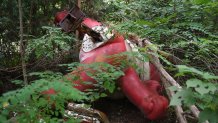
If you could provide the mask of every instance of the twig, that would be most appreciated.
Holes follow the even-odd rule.
[[[184,112],[181,106],[176,106],[175,109],[176,114],[180,123],[187,123],[187,121],[183,114],[184,114]],[[169,82],[163,77],[161,75],[161,79],[163,83],[165,88],[167,88],[171,86]],[[174,94],[175,93],[169,90],[170,89],[165,89],[167,93],[168,97],[170,97],[171,98]]]

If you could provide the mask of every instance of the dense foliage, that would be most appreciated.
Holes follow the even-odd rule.
[[[217,104],[218,91],[217,93],[218,84],[213,81],[218,79],[218,76],[211,75],[210,73],[200,71],[194,68],[189,67],[182,65],[178,65],[179,73],[178,71],[177,76],[183,76],[188,74],[192,77],[185,82],[186,86],[183,88],[178,88],[174,86],[170,87],[170,90],[176,93],[171,100],[171,105],[173,106],[180,105],[184,105],[188,107],[192,105],[197,105],[201,110],[201,112],[199,118],[199,122],[204,122],[207,120],[211,123],[216,123],[218,119],[217,120],[218,112],[218,102]]]
[[[107,16],[105,16],[105,20],[112,22],[112,26],[117,25],[113,27],[117,29],[121,32],[126,33],[134,33],[144,38],[144,37],[148,38],[159,45],[162,49],[171,53],[183,60],[184,64],[187,64],[193,66],[212,72],[217,73],[217,54],[218,36],[217,32],[218,28],[217,24],[218,18],[218,1],[203,1],[199,0],[187,1],[183,0],[165,1],[160,0],[156,1],[150,0],[140,0],[136,1],[127,2],[123,1],[112,1],[108,8],[109,10]]]
[[[36,76],[39,78],[30,82],[32,83],[20,89],[8,92],[4,94],[0,98],[0,110],[1,108],[0,115],[0,121],[3,122],[9,121],[14,122],[30,123],[47,122],[64,122],[62,121],[71,122],[79,122],[79,120],[74,117],[67,117],[65,112],[67,103],[72,102],[84,103],[85,100],[89,104],[94,101],[109,94],[114,92],[116,88],[115,81],[118,78],[123,74],[119,67],[115,67],[111,65],[104,63],[96,63],[87,65],[76,63],[70,64],[64,64],[64,66],[68,65],[69,71],[74,71],[82,67],[84,72],[85,70],[90,77],[94,77],[98,84],[95,84],[93,89],[86,90],[86,93],[80,91],[74,88],[73,87],[72,80],[76,81],[81,78],[75,74],[69,74],[64,76],[60,73],[55,73],[50,71],[29,73],[30,76]],[[18,80],[13,83],[19,84],[23,84],[23,82]],[[51,93],[47,92],[52,88],[56,93]],[[86,81],[85,84],[92,84],[94,83]]]
[[[106,17],[107,20],[112,21],[112,26],[124,34],[135,33],[143,38],[146,37],[158,44],[161,49],[174,55],[182,61],[182,62],[176,64],[183,64],[200,69],[200,71],[196,69],[185,66],[179,66],[178,69],[180,70],[178,75],[184,75],[184,73],[190,73],[196,76],[188,76],[183,79],[178,79],[181,84],[184,85],[184,89],[180,89],[173,87],[176,94],[171,101],[171,105],[179,105],[183,104],[184,106],[188,107],[194,104],[200,108],[201,112],[199,121],[203,123],[206,119],[210,122],[216,123],[218,114],[218,104],[216,99],[218,95],[217,90],[218,89],[217,82],[217,77],[208,73],[218,74],[217,64],[218,56],[217,58],[218,51],[216,47],[218,46],[218,30],[217,26],[218,18],[218,1],[212,1],[194,0],[190,1],[182,0],[166,1],[160,0],[156,1],[150,0],[139,0],[137,1],[115,1],[111,2],[109,14]],[[200,72],[203,70],[209,72]]]
[[[63,78],[62,74],[58,73],[55,73],[47,71],[47,72],[40,73],[36,72],[37,73],[31,73],[31,75],[37,75],[41,78],[31,82],[31,84],[24,87],[23,88],[6,93],[0,98],[1,106],[0,118],[1,122],[6,122],[7,120],[11,120],[11,122],[22,122],[24,123],[33,122],[33,123],[41,121],[48,122],[57,122],[61,120],[57,118],[59,117],[57,116],[64,116],[67,101],[71,100],[74,101],[81,101],[87,99],[86,95],[83,93],[77,90],[72,88],[72,83]],[[48,89],[52,88],[58,93],[56,94],[44,94],[43,92],[49,90]],[[11,118],[13,117],[17,117],[15,119]]]

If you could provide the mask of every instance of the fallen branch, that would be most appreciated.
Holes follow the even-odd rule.
[[[151,58],[151,63],[155,65],[161,76],[161,80],[163,81],[165,88],[167,88],[171,85],[175,86],[179,88],[183,88],[173,79],[174,78],[170,76],[163,67],[159,60],[157,56],[153,55],[154,50],[153,52],[152,49],[150,54],[149,54]],[[182,114],[183,112],[182,107],[180,106],[176,106],[176,112],[179,119],[181,123],[183,123],[187,122],[185,118],[185,116],[184,118]],[[193,106],[190,106],[190,109],[196,118],[200,117],[199,116],[200,111],[198,109],[195,105],[191,105]],[[152,43],[146,39],[145,40],[144,38],[143,43],[145,43],[145,45],[150,46],[148,45],[152,45]],[[169,97],[171,97],[175,94],[174,93],[170,91],[168,94]]]
[[[176,106],[175,109],[175,111],[179,121],[179,123],[187,123],[187,121],[184,115],[183,116],[184,112],[181,106]],[[161,80],[163,83],[165,88],[167,88],[171,86],[169,82],[163,77],[161,75]],[[171,98],[174,94],[175,93],[169,90],[170,89],[165,89],[169,98]]]

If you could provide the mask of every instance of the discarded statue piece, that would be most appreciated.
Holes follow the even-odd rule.
[[[56,14],[55,20],[55,24],[61,27],[64,31],[69,32],[75,32],[77,29],[79,32],[84,34],[83,39],[82,47],[80,51],[79,57],[82,64],[88,64],[96,62],[105,62],[113,65],[116,63],[116,59],[110,58],[105,57],[112,55],[117,54],[128,51],[135,51],[134,46],[130,41],[124,39],[124,36],[117,33],[108,31],[108,27],[97,21],[87,17],[80,11],[78,7],[76,7],[69,11],[63,11]],[[154,65],[148,62],[143,63],[146,74],[142,81],[139,77],[139,75],[134,68],[130,66],[125,68],[124,71],[125,75],[120,77],[117,81],[122,91],[127,98],[142,111],[147,118],[151,120],[154,120],[162,117],[167,109],[168,105],[168,101],[166,97],[162,96],[159,92],[160,86],[159,81],[160,83],[160,77]],[[81,91],[85,91],[87,89],[93,88],[93,86],[87,85],[81,82],[84,81],[89,81],[94,83],[92,84],[96,84],[95,80],[87,75],[84,71],[79,73],[81,80],[71,82],[76,85],[74,87]],[[73,72],[70,74],[74,74]]]

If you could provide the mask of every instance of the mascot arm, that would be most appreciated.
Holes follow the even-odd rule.
[[[123,92],[131,102],[137,106],[147,117],[147,118],[152,120],[160,118],[163,116],[168,106],[168,101],[165,97],[161,96],[157,93],[156,86],[153,88],[148,88],[153,84],[151,83],[146,85],[142,83],[138,76],[138,75],[134,69],[132,68],[128,68],[124,71],[125,75],[126,76],[122,76],[119,80],[119,83],[121,88]],[[157,83],[153,83],[155,84]]]

